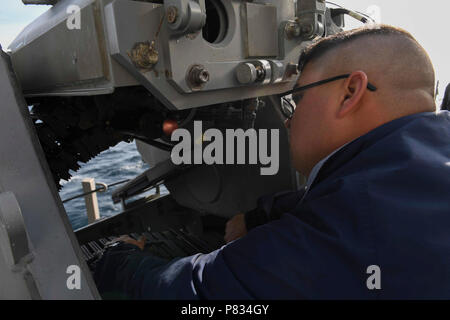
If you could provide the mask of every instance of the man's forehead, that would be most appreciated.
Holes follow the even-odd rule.
[[[318,65],[316,68],[314,63],[311,63],[311,65],[309,64],[302,70],[298,78],[294,87],[294,89],[320,80],[321,74],[323,73],[322,68],[321,69]]]
[[[336,75],[333,73],[339,72],[340,67],[345,59],[344,57],[348,55],[346,50],[353,44],[351,43],[349,44],[342,44],[330,49],[316,58],[309,60],[307,64],[306,63],[301,71],[296,83],[295,87],[306,85],[313,82],[319,81],[324,79]]]

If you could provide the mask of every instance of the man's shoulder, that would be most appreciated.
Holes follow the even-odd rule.
[[[314,185],[335,183],[341,180],[358,182],[362,180],[379,180],[388,179],[391,184],[393,178],[400,182],[405,181],[403,176],[407,174],[428,173],[422,177],[426,180],[434,180],[436,175],[446,175],[450,169],[450,112],[446,111],[435,113],[421,113],[398,119],[388,123],[353,141],[334,154],[321,169]]]
[[[385,215],[391,219],[409,214],[426,215],[431,209],[435,212],[447,212],[449,207],[448,192],[450,188],[450,112],[420,114],[394,122],[348,145],[337,153],[324,165],[306,196],[293,212],[303,217],[317,216],[319,220],[328,220],[330,215],[362,221],[370,213],[380,217]]]

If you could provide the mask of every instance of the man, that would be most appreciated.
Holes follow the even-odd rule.
[[[435,111],[434,71],[428,55],[409,33],[389,26],[356,29],[323,39],[311,46],[302,56],[300,63],[301,74],[293,94],[297,109],[287,124],[290,129],[293,161],[297,170],[309,178],[304,191],[276,195],[261,200],[257,209],[245,215],[238,215],[228,223],[226,233],[227,245],[209,254],[200,254],[167,262],[144,254],[130,241],[110,250],[99,263],[95,276],[101,294],[120,292],[127,298],[184,299],[375,299],[450,298],[450,113]]]

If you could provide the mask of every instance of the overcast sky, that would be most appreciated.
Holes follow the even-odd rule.
[[[15,37],[24,27],[49,8],[49,6],[35,5],[24,5],[21,0],[0,0],[0,43],[5,51],[6,49]]]
[[[336,0],[335,2],[345,7],[362,12],[366,12],[369,7],[377,6],[380,10],[381,22],[403,28],[410,32],[426,50],[429,54],[436,70],[437,79],[440,80],[440,93],[438,101],[441,101],[446,86],[450,81],[450,43],[448,40],[449,35],[447,34],[450,11],[450,1],[446,0],[430,0],[426,1],[420,0]]]
[[[440,97],[442,97],[446,84],[450,82],[450,42],[447,40],[449,36],[446,32],[448,29],[448,23],[450,11],[450,1],[446,0],[430,0],[426,1],[420,0],[333,0],[337,3],[348,8],[364,12],[371,12],[381,17],[381,22],[401,27],[411,32],[428,52],[435,66],[437,77],[440,81]],[[1,0],[0,13],[0,43],[5,50],[18,33],[30,22],[49,8],[48,6],[24,5],[21,0]],[[351,22],[351,18],[347,20],[349,28],[360,24]]]

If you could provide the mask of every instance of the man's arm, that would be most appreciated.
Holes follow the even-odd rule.
[[[292,192],[292,191],[281,192],[259,198],[257,204],[257,208],[246,213],[245,214],[245,222],[247,230],[249,230],[273,220],[276,220],[280,218],[282,214],[291,210],[299,203],[304,194],[304,189],[300,189],[302,190]]]
[[[97,263],[95,267],[94,278],[98,289],[103,299],[131,299],[138,294],[131,284],[133,279],[134,274],[141,266],[141,262],[145,260],[148,255],[143,253],[137,245],[124,242],[108,249]],[[167,260],[152,256],[150,261],[151,263],[150,269],[167,264]]]
[[[281,218],[256,228],[246,236],[208,254],[199,254],[170,261],[166,261],[141,252],[136,246],[134,250],[128,244],[106,253],[95,272],[95,279],[100,292],[104,298],[115,297],[134,299],[287,299],[320,298],[367,298],[370,293],[366,286],[366,262],[372,251],[364,241],[353,243],[350,249],[348,241],[353,239],[352,229],[338,231],[333,229],[317,227],[289,214],[283,214]],[[333,219],[343,220],[340,211],[324,210],[327,215]],[[347,235],[345,238],[339,237],[335,234]]]
[[[228,243],[242,237],[247,234],[248,231],[256,227],[280,218],[282,214],[291,210],[299,203],[304,194],[305,189],[294,192],[290,191],[273,194],[259,198],[258,203],[256,208],[243,214],[237,214],[227,222],[225,232],[224,240]]]

